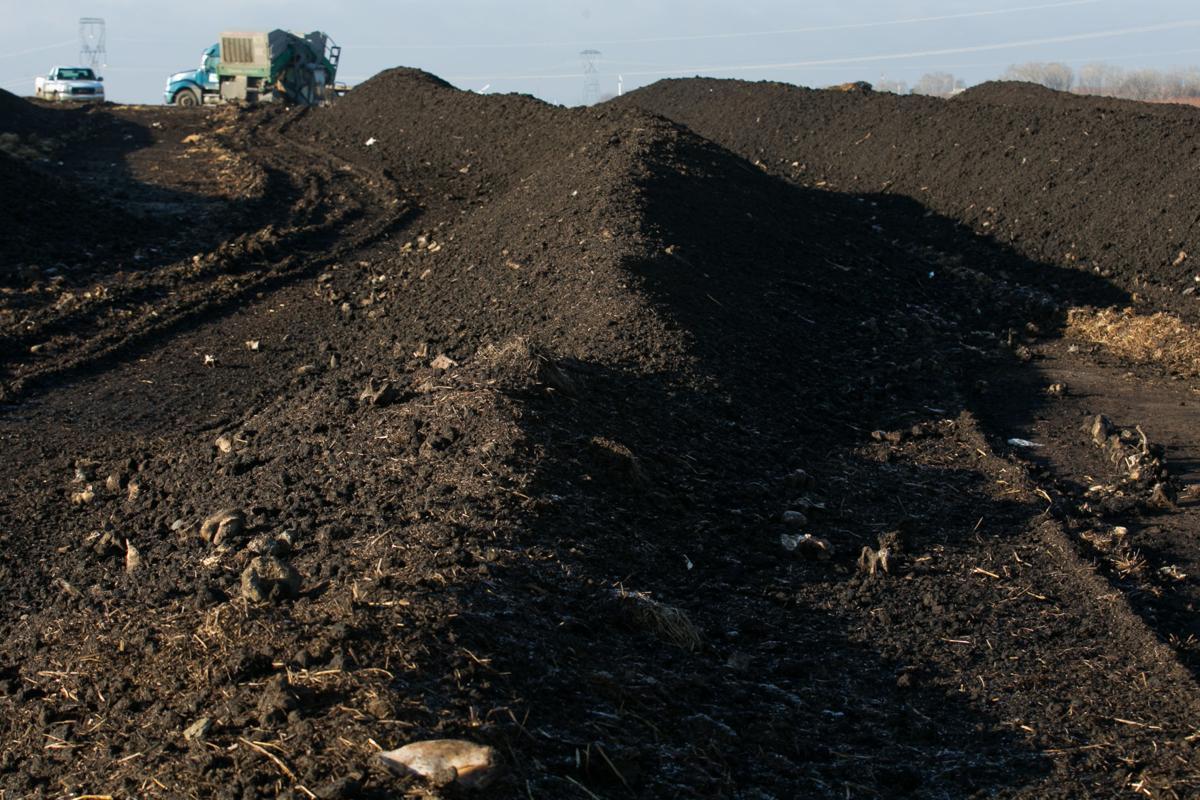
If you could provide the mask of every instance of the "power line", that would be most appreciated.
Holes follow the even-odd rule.
[[[827,25],[742,32],[731,32],[604,40],[574,41],[547,41],[515,43],[421,44],[368,44],[346,45],[356,50],[380,49],[393,50],[521,49],[535,47],[565,47],[639,44],[761,37],[918,24],[934,22],[986,17],[1032,11],[1093,5],[1103,0],[1062,0],[1058,2],[1010,8],[964,12],[952,14]]]
[[[73,39],[35,47],[9,53],[0,54],[0,59],[17,57],[30,54],[64,47],[77,44],[77,40]]]
[[[874,62],[991,51],[1091,40],[1188,28],[1200,27],[1200,18],[1153,25],[1084,33],[961,47],[790,62],[752,64],[695,66],[656,70],[624,71],[624,76],[664,76],[686,74],[772,70]],[[574,79],[582,77],[581,73],[550,74],[451,76],[446,80],[457,81],[484,80],[529,80]]]

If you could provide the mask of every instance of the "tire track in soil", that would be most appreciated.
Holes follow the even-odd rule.
[[[251,129],[225,140],[224,145],[266,172],[268,187],[263,203],[287,202],[287,212],[273,217],[267,224],[190,261],[199,267],[184,285],[200,284],[197,288],[184,290],[181,297],[154,285],[129,292],[118,291],[82,314],[54,320],[51,329],[36,328],[22,337],[25,342],[43,340],[55,331],[77,329],[91,325],[99,329],[72,350],[43,366],[17,365],[15,378],[0,385],[0,402],[13,402],[36,391],[53,380],[90,371],[137,351],[145,344],[158,349],[163,339],[207,323],[243,303],[299,281],[347,257],[414,218],[417,212],[402,190],[381,173],[343,159],[286,135],[286,130],[303,110],[286,115],[271,110],[251,112]],[[149,311],[132,322],[103,317],[116,304],[147,302]],[[187,270],[187,260],[166,268],[173,271]]]
[[[53,468],[87,454],[112,434],[157,449],[253,415],[296,382],[295,368],[311,362],[322,328],[338,322],[325,304],[312,306],[309,286],[299,284],[403,227],[417,215],[404,192],[388,177],[287,136],[286,130],[300,111],[287,116],[272,109],[255,113],[252,127],[227,144],[273,178],[275,192],[289,198],[288,212],[249,235],[259,235],[285,222],[292,230],[272,239],[270,252],[235,254],[213,260],[216,279],[172,303],[159,301],[145,318],[127,326],[103,322],[100,331],[80,348],[0,388],[0,438],[8,455],[0,467],[5,486],[0,494],[11,528],[35,509],[29,505],[36,482],[26,469],[31,463]],[[9,559],[34,558],[45,542],[10,540]],[[251,339],[265,340],[265,355],[278,369],[262,371],[260,354],[247,352],[243,344]],[[239,268],[262,273],[248,281],[227,280],[219,274]],[[204,356],[220,352],[221,370],[204,368]],[[331,196],[347,204],[341,212],[327,212]]]
[[[1200,676],[1200,560],[1195,543],[1200,527],[1200,499],[1186,488],[1200,483],[1200,442],[1196,437],[1195,421],[1200,402],[1193,380],[1167,377],[1160,368],[1125,363],[1095,345],[1064,339],[1035,344],[1036,361],[1023,369],[1001,371],[992,377],[996,395],[1007,401],[988,403],[980,413],[998,439],[1015,436],[1038,443],[1038,449],[1020,449],[1016,453],[1044,478],[1063,510],[1064,537],[1119,591],[1147,629],[1172,648],[1194,675]],[[1100,413],[1122,429],[1141,428],[1152,443],[1164,446],[1169,474],[1184,487],[1174,509],[1153,509],[1133,498],[1108,504],[1088,495],[1091,487],[1117,483],[1121,475],[1119,468],[1091,439],[1090,422]],[[1107,542],[1108,534],[1119,525],[1129,531],[1122,545],[1145,562],[1137,570],[1124,574],[1113,565],[1117,554]],[[1057,383],[1066,386],[1064,395],[1046,400],[1046,387]],[[1074,510],[1087,503],[1091,510]]]

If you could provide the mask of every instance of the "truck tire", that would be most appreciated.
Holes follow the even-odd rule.
[[[195,90],[190,88],[183,88],[176,92],[173,98],[174,105],[182,107],[192,107],[201,105],[201,98]]]

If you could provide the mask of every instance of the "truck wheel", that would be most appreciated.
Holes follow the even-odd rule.
[[[181,107],[192,107],[200,105],[201,101],[199,96],[192,88],[185,88],[178,91],[174,96],[174,104]]]

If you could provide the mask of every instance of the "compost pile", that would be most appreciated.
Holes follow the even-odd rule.
[[[1134,784],[1184,796],[1200,785],[1191,743],[1200,703],[1191,673],[1047,513],[1039,480],[980,422],[992,371],[1022,368],[1029,345],[1056,332],[1068,289],[1103,298],[1123,291],[1092,275],[1041,262],[911,200],[792,183],[741,151],[759,124],[737,105],[744,141],[626,104],[563,110],[527,97],[473,95],[413,69],[380,73],[328,109],[221,112],[192,118],[197,130],[258,170],[235,236],[164,268],[173,283],[140,283],[105,273],[84,317],[33,307],[7,329],[0,579],[9,599],[0,620],[0,788],[14,797],[369,798],[470,795],[444,773],[432,781],[389,773],[376,754],[414,741],[454,737],[492,746],[501,765],[486,797],[1120,796]],[[169,149],[164,168],[121,180],[175,187],[227,178],[221,158],[195,159],[186,175]],[[167,109],[122,119],[149,127],[178,119]],[[746,103],[774,104],[769,87],[738,87]],[[843,130],[832,112],[823,129],[835,148]],[[819,100],[877,108],[876,96]],[[658,88],[707,93],[700,80]],[[62,331],[86,322],[87,339]]]
[[[61,130],[64,121],[61,114],[34,103],[0,88],[0,117],[3,121],[2,132],[21,137],[44,135]],[[68,112],[75,116],[79,115],[77,110]]]
[[[804,185],[837,191],[904,196],[1013,248],[1032,261],[1083,270],[1109,279],[1154,306],[1168,307],[1194,317],[1200,244],[1193,199],[1200,188],[1200,155],[1193,136],[1200,114],[1192,107],[1077,96],[1023,83],[991,82],[968,90],[950,101],[884,93],[855,94],[807,89],[785,84],[693,79],[659,81],[620,100],[668,116],[771,171]]]

